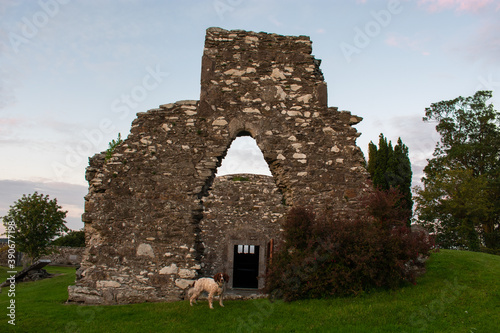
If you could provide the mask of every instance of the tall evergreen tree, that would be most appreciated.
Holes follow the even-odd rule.
[[[395,162],[394,164],[396,168],[396,178],[395,182],[393,186],[398,187],[405,200],[403,207],[407,209],[411,212],[413,207],[412,192],[411,188],[412,178],[411,162],[409,158],[409,150],[407,146],[402,142],[401,138],[398,138],[398,142],[394,149],[394,154],[393,154]]]
[[[397,144],[394,148],[391,141],[387,141],[383,134],[380,134],[378,147],[372,142],[369,143],[369,159],[367,169],[371,176],[374,187],[386,191],[392,188],[398,189],[403,198],[399,205],[406,210],[409,218],[411,217],[413,204],[411,189],[412,174],[408,148],[399,137]]]
[[[376,145],[372,142],[370,142],[368,146],[368,150],[369,158],[367,165],[367,170],[373,178],[373,175],[375,172],[376,167],[375,162],[375,157],[377,153],[378,150],[377,145]]]

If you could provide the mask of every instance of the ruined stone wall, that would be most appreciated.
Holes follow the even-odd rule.
[[[215,169],[217,160],[207,155],[205,140],[190,123],[197,106],[197,101],[185,101],[175,104],[164,105],[159,109],[139,114],[132,124],[131,133],[121,146],[117,147],[112,158],[106,161],[103,153],[93,157],[87,170],[86,177],[90,184],[83,217],[86,235],[86,254],[82,262],[82,278],[75,287],[70,289],[70,300],[78,302],[112,304],[181,299],[185,290],[200,268],[197,248],[196,221],[201,213],[199,194],[210,172],[206,173],[205,168],[209,166]]]
[[[358,211],[360,195],[368,188],[363,156],[355,141],[359,135],[352,126],[362,119],[335,108],[327,107],[327,89],[317,60],[311,55],[312,43],[307,36],[283,36],[272,34],[210,28],[207,32],[201,70],[201,92],[199,101],[182,101],[165,105],[138,115],[132,124],[131,133],[115,150],[111,159],[106,160],[103,153],[90,158],[86,174],[89,186],[83,217],[86,234],[86,249],[81,268],[82,278],[69,289],[69,301],[110,304],[181,299],[190,283],[201,273],[205,249],[201,222],[204,218],[203,198],[209,195],[216,170],[233,140],[239,135],[252,135],[262,151],[287,206],[303,203],[318,207],[329,207],[331,214],[352,215]]]
[[[75,247],[59,246],[54,248],[54,253],[42,257],[39,259],[47,259],[52,261],[49,265],[69,265],[76,266],[80,265],[82,259],[82,255],[84,251],[84,247]]]
[[[361,151],[354,143],[359,134],[350,126],[362,120],[348,112],[338,112],[336,108],[327,108],[327,89],[319,66],[320,62],[312,56],[312,43],[306,35],[298,37],[240,31],[228,31],[214,28],[208,30],[202,62],[201,97],[198,113],[203,117],[210,116],[217,128],[216,134],[233,138],[241,131],[249,132],[256,140],[288,204],[301,200],[319,204],[333,198],[338,209],[345,208],[344,198],[354,198],[365,178]]]

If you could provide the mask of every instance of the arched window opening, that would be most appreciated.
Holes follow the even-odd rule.
[[[272,176],[270,169],[264,158],[263,154],[256,142],[247,132],[241,132],[238,136],[232,143],[228,150],[226,155],[222,161],[220,166],[217,170],[216,176],[220,176],[234,174],[255,174]]]

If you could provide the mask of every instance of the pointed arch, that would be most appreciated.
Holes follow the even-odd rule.
[[[216,176],[221,176],[225,175],[242,173],[249,174],[256,174],[272,176],[269,166],[265,160],[263,153],[258,146],[256,140],[249,134],[241,132],[232,142],[228,150],[226,155],[223,159],[220,166],[217,170]]]

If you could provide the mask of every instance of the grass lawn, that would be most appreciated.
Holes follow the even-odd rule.
[[[377,291],[361,297],[300,301],[288,303],[280,302],[271,303],[267,300],[225,301],[223,309],[214,301],[214,311],[209,309],[206,301],[199,301],[197,306],[191,307],[187,301],[171,303],[151,303],[117,306],[81,306],[64,304],[67,297],[67,286],[74,283],[74,269],[65,267],[48,267],[49,272],[63,275],[36,282],[17,284],[15,297],[9,297],[5,287],[0,295],[0,332],[272,332],[276,331],[289,332],[465,332],[500,332],[500,257],[481,253],[443,250],[432,255],[428,263],[428,273],[420,278],[415,286],[411,285],[396,291]],[[11,299],[15,299],[15,326],[10,326],[7,307]],[[0,267],[0,277],[2,281],[7,277],[6,268]]]

